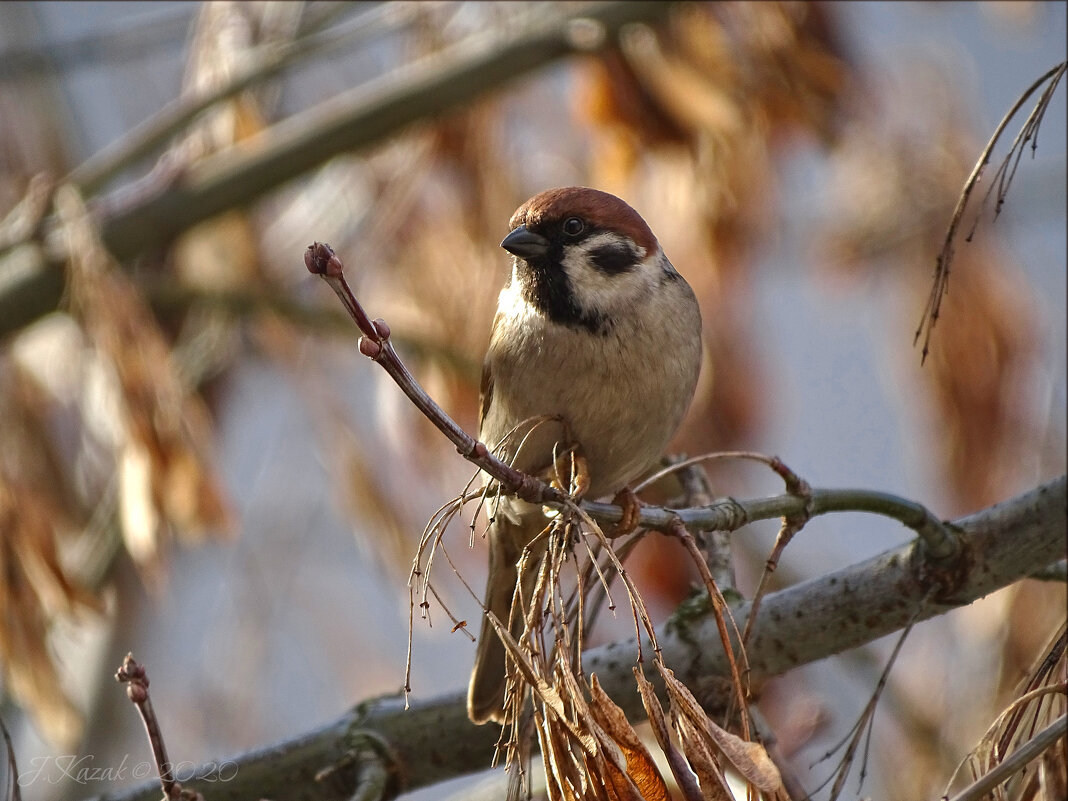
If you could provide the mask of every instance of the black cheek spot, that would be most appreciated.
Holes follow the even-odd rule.
[[[637,266],[637,255],[629,246],[621,244],[609,244],[598,247],[590,252],[590,259],[595,268],[606,274],[618,274],[633,269]]]

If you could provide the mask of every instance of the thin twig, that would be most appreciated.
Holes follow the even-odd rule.
[[[638,492],[654,483],[665,476],[705,462],[723,459],[737,459],[755,461],[765,465],[782,475],[783,463],[776,457],[750,451],[724,451],[699,455],[673,463],[650,475],[634,487],[634,491]]]
[[[698,547],[718,588],[725,593],[736,592],[736,586],[731,545],[731,531],[695,529],[692,533]],[[691,464],[679,471],[678,478],[683,488],[683,505],[691,507],[710,505],[714,498],[710,487],[707,473],[702,464]]]
[[[1025,767],[1030,762],[1068,733],[1068,716],[1062,714],[1059,718],[1038,733],[1026,743],[1015,750],[999,764],[972,784],[953,797],[950,801],[981,801],[997,786]]]
[[[148,693],[149,680],[144,666],[136,662],[130,652],[115,675],[116,680],[127,685],[127,695],[139,712],[147,734],[159,776],[162,790],[166,799],[178,799],[182,797],[182,786],[174,777],[172,764],[168,759],[161,729]]]
[[[823,489],[813,488],[808,499],[792,494],[741,500],[730,497],[720,498],[707,506],[684,509],[673,509],[652,505],[641,506],[638,526],[667,533],[677,515],[690,530],[709,529],[735,531],[752,522],[795,515],[807,509],[811,517],[836,512],[866,512],[894,519],[911,529],[924,541],[926,554],[937,560],[950,559],[960,550],[956,534],[951,526],[941,521],[921,504],[889,493],[863,489]],[[614,523],[621,519],[623,513],[618,506],[601,502],[582,501],[582,508],[601,523]]]
[[[776,570],[781,554],[792,539],[806,524],[812,515],[812,491],[810,485],[796,474],[776,456],[769,465],[783,478],[788,493],[802,500],[802,507],[795,513],[783,516],[781,525],[771,552],[765,562],[761,577],[751,603],[751,612],[747,620],[741,643],[743,648],[748,644],[756,614],[769,586],[772,573]]]
[[[819,762],[826,760],[845,745],[845,751],[836,769],[827,780],[812,792],[819,792],[833,777],[834,783],[830,793],[830,801],[835,801],[839,796],[849,773],[862,738],[865,742],[858,788],[863,786],[868,758],[868,746],[878,702],[886,686],[889,675],[904,643],[918,619],[923,606],[920,605],[898,638],[873,692],[863,711],[845,737],[822,757]]]
[[[732,685],[736,694],[743,738],[748,741],[751,737],[748,710],[749,686],[748,682],[749,668],[744,645],[744,639],[740,634],[735,620],[727,602],[715,581],[692,536],[682,523],[678,521],[674,530],[675,536],[683,545],[691,556],[701,575],[712,604],[713,613],[730,672]],[[739,655],[742,666],[740,670],[728,627],[728,619],[739,647]]]
[[[752,600],[752,607],[754,612],[759,610],[760,604],[770,585],[771,576],[777,568],[782,553],[797,532],[801,530],[808,518],[796,518],[784,517],[772,549],[765,561],[759,581]],[[750,613],[742,638],[743,648],[749,641],[756,615]]]
[[[21,792],[18,769],[13,746],[10,734],[2,718],[0,718],[0,733],[4,741],[5,750],[4,759],[6,763],[6,770],[0,773],[8,777],[2,788],[3,792],[3,798],[13,801],[21,801]]]
[[[925,361],[929,352],[931,335],[939,317],[942,300],[947,290],[956,234],[973,189],[979,182],[983,172],[989,161],[993,149],[1009,123],[1032,94],[1049,80],[1050,86],[1032,112],[998,171],[1001,178],[993,184],[998,186],[997,207],[999,211],[1015,171],[1015,167],[1005,181],[1004,172],[1018,146],[1037,134],[1037,125],[1041,120],[1052,93],[1068,67],[1068,62],[1062,62],[1048,71],[1028,88],[1016,101],[998,125],[964,184],[947,230],[942,249],[937,257],[933,284],[918,326],[914,335],[914,347],[922,334],[924,338],[920,364]]]
[[[555,502],[562,505],[567,502],[567,495],[536,478],[517,470],[494,456],[486,445],[467,434],[425,391],[407,369],[392,346],[389,326],[382,320],[371,320],[353,294],[344,276],[342,263],[330,246],[322,243],[315,243],[306,250],[305,262],[309,271],[322,277],[331,287],[363,334],[359,343],[360,352],[381,365],[418,409],[454,444],[460,454],[499,481],[505,491],[531,503]]]

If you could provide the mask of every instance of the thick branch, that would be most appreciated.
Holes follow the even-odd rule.
[[[1031,572],[1064,557],[1066,538],[1066,482],[1063,476],[1026,494],[955,522],[963,549],[957,561],[933,571],[918,539],[871,559],[767,596],[761,606],[747,651],[755,678],[773,676],[895,632],[911,621],[935,617],[1025,577]],[[491,726],[475,727],[467,720],[464,698],[458,693],[416,703],[406,712],[400,696],[370,700],[322,728],[274,747],[236,757],[237,772],[232,782],[187,785],[210,795],[213,801],[265,797],[281,801],[324,801],[347,798],[353,787],[314,781],[313,776],[334,764],[351,762],[346,753],[374,746],[394,764],[398,778],[395,790],[425,786],[488,767],[498,730]],[[658,634],[666,661],[688,685],[712,673],[723,675],[724,660],[714,622],[709,617],[684,621],[675,618]],[[642,716],[631,673],[636,653],[634,640],[613,643],[584,654],[584,665],[631,717]],[[128,791],[99,797],[98,801],[155,801],[159,786],[147,784]],[[740,624],[746,619],[746,603],[734,611]],[[705,696],[704,702],[714,704],[727,699]],[[935,591],[939,602],[924,601]]]

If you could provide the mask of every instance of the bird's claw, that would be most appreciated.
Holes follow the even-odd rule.
[[[621,520],[614,524],[607,534],[609,538],[619,537],[632,532],[637,528],[640,521],[641,508],[642,504],[633,491],[628,487],[624,487],[613,497],[613,503],[621,507],[622,515]]]

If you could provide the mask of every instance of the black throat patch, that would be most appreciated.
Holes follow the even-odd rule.
[[[548,258],[534,260],[530,262],[516,257],[516,272],[523,298],[537,310],[554,322],[576,328],[583,328],[594,334],[603,336],[608,334],[612,327],[611,319],[598,313],[582,309],[576,301],[570,280],[560,265]]]

